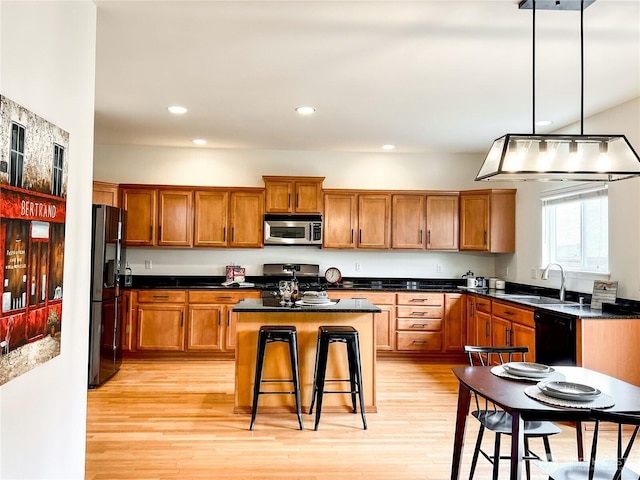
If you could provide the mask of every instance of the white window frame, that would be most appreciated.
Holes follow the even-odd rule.
[[[9,185],[21,188],[23,187],[23,183],[26,136],[26,130],[25,126],[13,121],[12,120],[11,124],[9,162]]]
[[[62,197],[63,183],[64,155],[65,151],[64,146],[54,142],[53,147],[52,176],[52,186],[51,190],[52,195]]]
[[[591,184],[586,186],[582,185],[567,188],[544,192],[541,194],[542,224],[542,232],[541,239],[543,264],[541,266],[542,269],[551,262],[555,262],[555,259],[550,259],[550,246],[548,243],[547,232],[549,227],[547,215],[545,208],[547,205],[556,204],[584,199],[591,199],[603,194],[608,198],[608,184]],[[587,270],[581,266],[577,268],[573,266],[563,264],[564,269],[568,272],[567,277],[581,278],[586,279],[608,279],[610,276],[610,250],[607,253],[607,266],[606,270]],[[607,222],[607,236],[609,231],[609,225]],[[582,238],[585,232],[581,232]]]

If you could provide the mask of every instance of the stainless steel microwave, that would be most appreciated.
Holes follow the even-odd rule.
[[[322,216],[318,215],[306,216],[278,215],[265,215],[264,220],[264,245],[322,245]]]

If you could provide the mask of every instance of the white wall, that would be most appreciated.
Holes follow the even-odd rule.
[[[65,266],[61,352],[59,356],[0,387],[0,479],[84,479],[84,465],[86,426],[89,273],[90,269],[90,212],[92,171],[96,11],[94,2],[82,0],[71,2],[0,2],[0,92],[40,116],[69,132],[70,138],[67,160],[69,164]]]

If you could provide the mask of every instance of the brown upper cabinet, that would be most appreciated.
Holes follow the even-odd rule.
[[[124,240],[126,245],[135,246],[152,246],[156,245],[157,231],[157,190],[145,188],[127,188],[121,189],[121,205],[127,212],[127,216]]]
[[[158,190],[158,237],[157,246],[186,247],[192,246],[193,242],[193,192],[189,190]]]
[[[263,244],[264,193],[262,189],[244,189],[225,190],[211,189],[211,190],[195,190],[194,229],[194,247],[246,247],[261,248]]]
[[[355,248],[355,233],[357,229],[357,195],[349,193],[328,193],[324,195],[324,211],[323,238],[323,247],[328,248]]]
[[[391,231],[392,239],[392,248],[397,249],[425,249],[426,224],[425,207],[426,199],[425,195],[415,194],[392,194],[392,227]]]
[[[230,235],[228,246],[234,248],[243,248],[250,247],[259,248],[263,246],[264,238],[264,224],[263,220],[264,212],[264,190],[249,191],[233,190],[230,196],[230,210],[229,217]]]
[[[92,204],[104,204],[109,206],[118,207],[119,205],[119,188],[117,184],[114,184],[105,182],[93,181],[93,187]]]
[[[448,195],[428,195],[426,202],[426,248],[430,250],[457,250],[459,245],[459,198],[458,194],[450,194]]]
[[[265,212],[272,214],[322,214],[323,210],[322,205],[322,184],[325,177],[297,177],[275,176],[263,176],[266,189],[266,193]]]
[[[515,197],[516,189],[510,190],[483,190],[464,192],[460,193],[460,250],[482,251],[496,253],[510,253],[515,251]]]
[[[203,190],[158,188],[128,185],[121,190],[122,205],[127,211],[127,219],[125,231],[125,243],[130,246],[205,247],[245,247],[262,248],[263,241],[264,190],[260,188],[232,189],[201,189]]]
[[[229,193],[228,191],[207,190],[207,191],[195,190],[195,200],[194,223],[194,246],[203,247],[226,247],[228,243]]]
[[[192,225],[193,207],[193,194],[191,190],[127,187],[122,189],[122,206],[127,212],[127,218],[125,232],[125,244],[132,246],[156,246],[187,247],[192,246],[193,229]]]
[[[325,213],[323,239],[323,247],[332,248],[388,249],[390,245],[391,207],[391,195],[382,193],[354,193],[335,191],[327,191],[324,196]]]
[[[397,249],[458,250],[458,193],[431,195],[417,194],[392,194],[392,228],[391,232],[392,238],[391,247]]]

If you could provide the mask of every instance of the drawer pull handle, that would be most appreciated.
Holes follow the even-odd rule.
[[[230,299],[233,297],[229,296],[218,296],[217,298],[216,296],[216,300],[223,300]]]
[[[507,315],[508,315],[512,316],[516,314],[515,312],[507,311],[503,312]]]
[[[153,298],[156,299],[167,299],[170,297],[167,295],[153,295]]]
[[[424,323],[420,324],[414,323],[413,325],[412,323],[412,328],[424,328],[429,326],[429,324],[428,323]]]
[[[428,299],[416,298],[412,298],[412,299],[408,301],[413,302],[427,302],[430,300]]]
[[[411,316],[423,316],[427,314],[427,312],[411,312]]]
[[[414,340],[412,343],[416,345],[423,345],[428,344],[428,341],[426,340]]]

